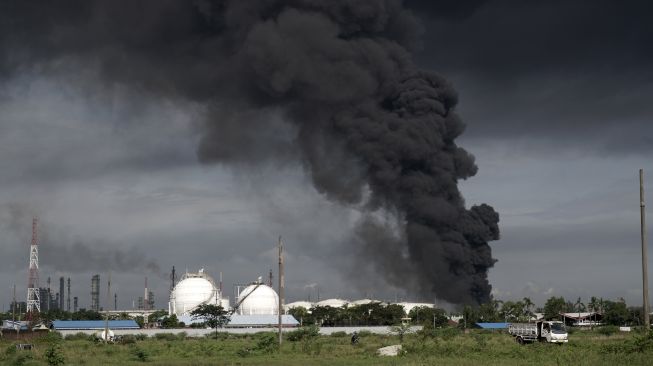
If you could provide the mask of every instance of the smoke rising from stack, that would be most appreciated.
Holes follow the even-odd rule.
[[[486,273],[494,263],[488,241],[499,239],[498,214],[488,205],[466,208],[456,182],[471,177],[478,171],[472,156],[454,143],[465,127],[456,114],[457,94],[443,77],[418,69],[412,61],[410,49],[419,43],[420,22],[399,0],[323,1],[308,0],[212,1],[160,0],[140,1],[74,1],[55,5],[45,1],[7,1],[0,14],[0,77],[22,71],[63,73],[70,64],[96,68],[108,87],[122,83],[160,97],[179,98],[201,103],[209,107],[197,156],[204,163],[226,163],[236,167],[254,165],[262,162],[298,160],[305,168],[317,190],[329,199],[360,210],[363,215],[352,238],[360,261],[370,262],[394,286],[420,291],[454,303],[487,301],[491,292]]]

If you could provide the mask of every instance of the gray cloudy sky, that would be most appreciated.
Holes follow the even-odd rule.
[[[246,113],[229,111],[230,96],[243,93],[229,76],[218,74],[199,79],[206,65],[153,82],[149,72],[172,72],[183,57],[139,58],[140,63],[127,73],[121,57],[127,48],[167,42],[171,35],[133,37],[125,48],[106,47],[98,51],[92,38],[74,44],[64,42],[67,35],[84,33],[77,13],[67,27],[52,27],[65,11],[55,12],[51,19],[18,30],[25,8],[9,5],[13,21],[0,16],[0,178],[0,243],[3,265],[0,269],[0,303],[7,309],[13,283],[25,297],[31,218],[35,214],[41,219],[41,279],[71,276],[73,296],[80,296],[80,307],[90,306],[90,275],[111,273],[121,307],[128,307],[142,292],[144,276],[148,276],[158,307],[165,307],[171,266],[180,272],[205,267],[216,279],[222,270],[227,294],[233,284],[251,281],[276,267],[276,237],[284,235],[288,256],[286,274],[289,301],[319,297],[376,298],[432,301],[429,295],[392,286],[371,264],[357,261],[351,237],[365,210],[359,206],[338,204],[319,192],[292,143],[293,129],[285,124],[285,112],[252,97],[247,100],[258,107]],[[419,16],[423,27],[420,44],[411,50],[418,66],[438,72],[452,82],[459,95],[457,110],[468,128],[456,142],[475,156],[479,173],[459,184],[467,205],[489,203],[500,215],[501,240],[489,242],[497,262],[488,272],[494,296],[505,300],[529,296],[540,306],[548,296],[624,298],[633,305],[640,302],[641,283],[639,237],[638,168],[651,172],[645,189],[653,193],[651,101],[653,96],[652,29],[648,2],[588,1],[470,1],[465,5],[411,0],[404,3]],[[246,119],[249,129],[206,130],[205,119],[218,114],[226,126]],[[208,154],[221,158],[198,159],[198,148],[207,134],[223,136]],[[33,63],[24,50],[37,49],[53,58]],[[250,155],[235,154],[240,142]],[[36,9],[29,9],[38,21],[44,16]],[[87,57],[90,52],[110,65]]]

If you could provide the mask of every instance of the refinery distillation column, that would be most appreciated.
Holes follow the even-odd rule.
[[[98,312],[100,309],[100,278],[99,274],[95,274],[92,278],[91,289],[91,310]]]
[[[67,304],[67,312],[70,312],[71,310],[71,281],[69,276],[67,279],[67,300],[66,298]]]
[[[33,218],[32,233],[32,239],[30,248],[29,271],[27,302],[27,313],[31,315],[34,312],[40,312],[40,297],[39,286],[38,263],[38,250],[37,227],[37,217]]]

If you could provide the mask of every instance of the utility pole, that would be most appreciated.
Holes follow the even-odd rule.
[[[278,244],[279,250],[279,275],[278,277],[279,295],[278,324],[278,339],[279,347],[281,347],[282,341],[282,320],[284,297],[284,272],[283,249],[283,243],[280,235]]]
[[[107,304],[105,312],[105,326],[104,339],[105,343],[108,343],[109,339],[109,321],[108,321],[110,305],[111,297],[111,273],[109,273],[107,291]]]
[[[16,286],[14,283],[13,288],[13,297],[12,316],[12,320],[14,323],[16,319],[16,315],[15,317],[17,303],[16,302]]]
[[[649,308],[648,283],[647,260],[646,226],[645,215],[644,185],[644,174],[643,169],[639,169],[640,187],[640,203],[641,225],[641,238],[642,260],[643,291],[643,302],[644,324],[646,330],[650,329]]]

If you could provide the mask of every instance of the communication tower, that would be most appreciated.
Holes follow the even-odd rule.
[[[30,315],[34,312],[40,312],[40,296],[39,285],[38,262],[38,248],[37,225],[37,218],[33,217],[32,234],[32,239],[30,247],[29,268],[28,288],[27,299],[27,311]]]

